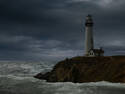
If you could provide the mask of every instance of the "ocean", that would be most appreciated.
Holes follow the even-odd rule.
[[[81,83],[74,83],[70,82],[60,83],[62,82],[54,83],[49,83],[44,80],[40,80],[32,77],[39,72],[43,72],[44,73],[51,70],[55,63],[43,62],[35,63],[37,62],[9,62],[5,61],[7,62],[0,62],[0,94],[125,94],[125,84],[121,83],[112,83],[103,81],[99,82]]]

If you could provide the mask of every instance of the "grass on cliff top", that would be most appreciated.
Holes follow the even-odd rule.
[[[94,61],[92,62],[96,61],[94,62],[98,61],[97,62],[101,61],[105,62],[108,61],[112,61],[117,62],[115,61],[120,62],[125,62],[125,56],[122,56],[119,55],[115,56],[105,56],[93,57],[79,56],[78,56],[71,58],[67,58],[64,60],[59,62],[69,62],[69,61],[73,63],[74,62],[91,62]]]

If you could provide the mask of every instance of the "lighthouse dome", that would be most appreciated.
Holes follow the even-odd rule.
[[[87,16],[86,17],[86,21],[85,25],[88,26],[93,26],[93,22],[92,17],[93,16],[89,15]]]

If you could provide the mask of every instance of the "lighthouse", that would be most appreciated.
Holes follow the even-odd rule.
[[[92,49],[94,49],[94,45],[92,44],[94,44],[93,37],[93,20],[91,15],[89,15],[86,17],[85,28],[85,55],[88,56],[89,55],[89,51]]]
[[[89,16],[86,16],[85,27],[85,56],[91,56],[89,57],[98,56],[103,56],[104,52],[104,51],[101,46],[100,49],[94,49],[94,45],[93,32],[93,24],[94,26],[93,20],[91,15],[87,15]]]

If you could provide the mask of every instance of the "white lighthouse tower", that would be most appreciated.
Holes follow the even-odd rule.
[[[93,16],[89,15],[86,17],[85,28],[85,55],[88,56],[89,55],[89,51],[92,49],[94,49],[93,41],[94,43],[93,38],[93,22],[92,17]]]
[[[100,49],[94,49],[94,45],[93,34],[93,23],[94,25],[92,18],[91,14],[90,16],[89,14],[86,18],[85,27],[85,56],[103,56],[104,52],[104,50],[102,48],[101,46]]]

